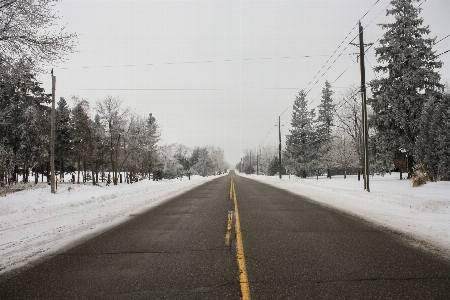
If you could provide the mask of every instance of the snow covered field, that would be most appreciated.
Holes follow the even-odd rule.
[[[129,184],[125,183],[107,186],[101,183],[99,187],[91,184],[83,184],[59,183],[56,195],[50,193],[50,186],[45,183],[29,184],[30,188],[19,192],[11,193],[4,197],[0,197],[0,274],[29,263],[56,252],[73,243],[93,235],[129,219],[133,215],[157,205],[175,196],[204,183],[218,177],[214,176],[209,177],[191,176],[191,181],[187,178],[157,181],[143,180],[137,183]],[[15,187],[23,187],[22,183]]]
[[[0,274],[29,263],[56,252],[71,244],[91,236],[129,219],[133,215],[157,205],[175,196],[217,177],[205,177],[193,176],[190,181],[185,177],[181,180],[164,180],[156,182],[145,180],[132,184],[120,184],[116,186],[93,186],[89,184],[59,184],[57,194],[51,194],[49,186],[43,183],[37,185],[31,184],[32,188],[0,197]],[[342,176],[334,176],[331,180],[323,177],[303,179],[285,176],[281,179],[274,177],[238,174],[308,197],[313,200],[406,235],[413,238],[418,246],[424,246],[450,259],[450,182],[428,183],[424,186],[413,188],[409,180],[399,180],[399,174],[370,177],[371,193],[365,192],[362,187],[363,181],[357,181],[356,176],[349,176],[344,180]]]
[[[445,257],[450,258],[450,182],[438,182],[428,183],[419,187],[412,187],[411,180],[399,180],[399,173],[392,173],[391,175],[387,174],[383,177],[379,176],[370,177],[369,181],[371,193],[363,191],[363,180],[358,182],[357,176],[347,176],[347,180],[340,176],[334,176],[330,179],[325,177],[303,179],[293,176],[284,176],[281,180],[277,177],[238,174],[288,191],[305,196],[315,201],[366,220],[404,235],[417,245],[431,250]]]

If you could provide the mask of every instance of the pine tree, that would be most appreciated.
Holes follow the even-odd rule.
[[[313,126],[315,115],[314,110],[309,111],[307,107],[306,94],[304,90],[301,90],[294,101],[291,124],[290,134],[286,136],[286,150],[284,153],[289,170],[297,175],[303,175],[305,172],[310,170],[316,162],[317,154],[317,136]]]
[[[11,177],[16,179],[20,168],[25,169],[24,180],[27,181],[28,169],[34,167],[48,158],[49,127],[50,123],[48,118],[50,98],[35,78],[35,74],[28,70],[26,66],[21,62],[7,68],[1,65],[0,82],[0,142],[5,153],[12,153],[13,162],[8,163],[14,166],[14,171]],[[6,172],[12,171],[8,166]]]
[[[437,98],[441,97],[439,90],[443,87],[439,82],[440,76],[435,70],[441,67],[442,63],[437,60],[436,53],[431,49],[436,39],[423,38],[430,33],[428,26],[422,26],[423,20],[419,15],[421,9],[413,5],[413,0],[391,0],[392,9],[387,10],[387,15],[395,16],[395,22],[380,25],[386,30],[380,42],[380,47],[374,49],[380,65],[374,68],[377,73],[387,73],[387,77],[374,80],[370,84],[373,96],[369,101],[374,113],[370,121],[371,126],[376,130],[376,136],[374,142],[377,149],[376,161],[389,171],[396,153],[403,152],[411,156],[416,150],[416,142],[421,130],[420,121],[424,105],[430,97]]]
[[[81,167],[81,163],[83,163],[85,174],[86,175],[86,165],[88,162],[91,166],[92,170],[94,170],[93,164],[93,160],[96,154],[96,150],[94,142],[95,139],[94,134],[94,122],[90,119],[88,114],[89,108],[89,103],[83,99],[78,102],[72,110],[72,122],[71,126],[73,131],[73,147],[74,157],[77,163],[78,178],[77,180],[79,183],[79,179]]]
[[[268,174],[269,176],[273,176],[277,174],[279,171],[279,161],[278,156],[275,156],[271,161],[269,167]]]
[[[65,160],[69,157],[72,144],[71,130],[70,109],[65,99],[61,97],[57,104],[56,112],[55,117],[55,151],[56,157],[59,161],[60,165],[61,179],[62,183],[64,180],[64,164]]]
[[[320,157],[320,161],[319,166],[325,167],[328,171],[328,175],[331,176],[330,169],[333,165],[334,161],[331,155],[332,143],[332,131],[334,124],[334,118],[335,104],[333,104],[331,85],[327,80],[325,86],[322,90],[321,103],[318,107],[319,108],[318,117],[316,123],[316,128],[319,142],[318,153]]]
[[[417,139],[417,144],[415,155],[419,161],[423,163],[432,180],[436,181],[443,180],[450,180],[450,98],[450,94],[445,94],[443,98],[439,99],[434,98],[430,98],[424,106],[424,110],[421,117],[420,124],[421,131]]]

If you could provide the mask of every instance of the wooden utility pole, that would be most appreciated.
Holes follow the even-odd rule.
[[[54,161],[55,133],[55,94],[56,76],[53,76],[53,68],[51,72],[52,82],[52,100],[51,121],[51,133],[50,158],[51,174],[50,178],[51,186],[51,193],[56,193],[55,182],[55,170]]]
[[[256,170],[257,168],[256,172],[258,176],[259,174],[259,159],[258,150],[256,150],[256,168],[257,166]]]
[[[364,188],[370,193],[369,182],[369,168],[368,145],[368,123],[367,118],[366,95],[365,76],[364,53],[363,28],[360,21],[359,24],[359,37],[360,59],[361,83],[362,107],[363,131],[363,136],[364,156],[363,154],[364,162]]]
[[[282,169],[281,152],[281,132],[280,119],[280,115],[279,118],[279,177],[281,180],[282,176]]]

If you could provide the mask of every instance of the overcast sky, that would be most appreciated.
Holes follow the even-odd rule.
[[[377,24],[392,20],[385,16],[389,0],[278,1],[101,1],[64,0],[55,7],[66,30],[79,33],[79,45],[76,52],[68,56],[65,62],[53,67],[56,78],[56,96],[69,99],[74,95],[88,99],[92,104],[108,95],[119,97],[125,104],[140,114],[152,113],[161,126],[163,143],[181,143],[191,147],[207,145],[215,145],[224,149],[227,161],[234,166],[241,158],[245,149],[255,149],[260,145],[278,145],[277,122],[280,114],[283,138],[288,133],[292,104],[299,89],[311,90],[307,96],[312,109],[320,103],[320,94],[326,80],[332,83],[336,103],[344,88],[360,82],[359,64],[356,59],[357,47],[348,44],[355,38],[354,43],[358,43],[356,23],[361,19],[364,29],[365,43],[375,43],[384,32]],[[450,34],[450,0],[425,0],[421,15],[431,31],[430,37],[444,38]],[[371,80],[376,76],[370,67],[378,64],[372,47],[366,54],[366,80]],[[443,80],[450,80],[450,51],[439,57],[445,66],[440,70]],[[438,43],[434,48],[438,54],[450,49],[450,37]],[[51,91],[50,75],[41,77],[45,89]]]

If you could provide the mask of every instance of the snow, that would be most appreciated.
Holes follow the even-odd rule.
[[[218,176],[203,177],[197,176],[191,176],[191,181],[188,178],[156,181],[144,180],[131,184],[125,183],[107,186],[101,182],[99,187],[87,184],[58,183],[57,194],[50,194],[50,186],[45,183],[31,184],[26,185],[18,184],[15,188],[28,188],[25,190],[8,194],[0,199],[0,275],[22,266],[29,265],[42,258],[58,252],[68,246],[100,233],[131,218],[133,214],[138,214],[162,203],[173,197],[213,179]]]
[[[295,176],[285,176],[281,179],[275,176],[250,175],[238,174],[296,194],[305,196],[314,201],[376,224],[403,236],[415,245],[429,250],[446,258],[450,258],[450,182],[432,182],[419,187],[412,187],[411,180],[399,180],[399,172],[380,176],[375,175],[369,178],[370,193],[363,189],[363,180],[357,181],[357,175],[349,176],[345,179],[341,176],[332,176],[332,180],[321,176],[317,181],[316,177],[303,179]]]
[[[50,193],[50,188],[46,183],[30,184],[28,189],[0,197],[0,274],[32,263],[128,220],[134,215],[158,205],[171,198],[217,177],[209,177],[191,176],[191,181],[187,178],[157,181],[143,180],[135,184],[102,185],[59,183],[56,195]],[[418,246],[427,248],[450,259],[450,182],[436,182],[413,188],[410,180],[399,180],[399,173],[392,173],[392,175],[370,177],[370,193],[363,190],[363,181],[358,181],[356,176],[347,176],[347,180],[340,176],[334,176],[331,180],[323,177],[302,179],[294,176],[284,176],[281,180],[277,177],[249,175],[239,174],[288,191],[305,196],[316,202],[351,214],[406,236]]]

